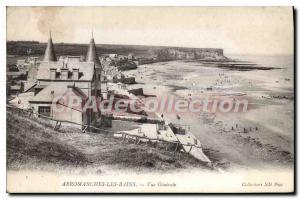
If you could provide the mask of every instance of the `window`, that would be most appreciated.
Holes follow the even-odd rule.
[[[99,97],[101,96],[101,90],[97,90],[97,95],[96,93],[97,97]]]
[[[59,72],[55,72],[55,79],[60,79],[60,73]]]
[[[68,71],[68,79],[72,79],[72,77],[73,73],[70,71]]]
[[[50,117],[50,106],[39,106],[38,109],[38,113],[41,115],[45,116]]]
[[[98,75],[98,79],[100,82],[101,78],[101,75],[99,73]]]

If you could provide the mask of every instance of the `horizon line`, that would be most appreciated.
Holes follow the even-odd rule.
[[[175,48],[180,48],[199,49],[219,49],[223,50],[224,55],[225,50],[224,48],[202,47],[196,47],[178,46],[172,46],[160,45],[156,45],[150,44],[152,45],[144,44],[124,44],[102,43],[96,43],[96,47],[97,45],[101,45],[124,46],[128,46],[153,47]],[[292,53],[276,53],[272,54],[266,53],[246,53],[232,52],[230,53],[225,53],[228,55],[283,55],[294,56],[294,52]],[[40,44],[47,44],[47,42],[42,42],[35,40],[6,40],[6,42],[36,42]],[[89,43],[81,43],[57,42],[53,42],[54,46],[56,44],[78,45],[89,45]]]

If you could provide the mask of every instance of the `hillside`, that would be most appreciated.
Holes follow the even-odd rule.
[[[207,48],[195,48],[179,47],[157,46],[135,45],[124,45],[102,44],[97,44],[96,47],[99,55],[104,54],[120,54],[125,55],[132,54],[137,57],[142,58],[155,58],[160,61],[172,60],[179,59],[203,59],[207,58],[226,59],[223,55],[223,49]],[[26,55],[33,56],[38,56],[43,55],[46,47],[46,43],[18,41],[7,41],[7,55],[17,55],[22,56]],[[71,55],[76,56],[85,54],[87,50],[88,46],[88,42],[85,44],[79,44],[57,43],[54,44],[55,51],[57,55]]]
[[[197,167],[205,169],[209,169],[200,162],[187,154],[177,153],[174,156],[174,152],[159,149],[144,145],[136,145],[133,143],[126,143],[109,135],[105,136],[98,133],[83,133],[78,129],[70,129],[59,132],[54,130],[26,117],[26,116],[15,112],[15,110],[7,109],[7,167],[9,170],[36,169],[56,171],[57,170],[63,170],[67,168],[75,168],[84,171],[103,172],[101,168],[110,165],[109,168],[124,169],[132,169],[136,171],[141,170],[157,170],[180,169],[193,167]],[[90,169],[83,169],[88,167]]]
[[[154,56],[154,51],[166,48],[167,47],[154,46],[132,45],[124,45],[102,44],[96,44],[97,51],[99,55],[104,54],[120,54],[127,55],[131,53],[137,56],[144,57]],[[46,47],[46,43],[33,42],[13,41],[7,41],[7,54],[10,55],[32,55],[36,56],[43,55]],[[58,55],[73,55],[73,56],[85,54],[87,50],[88,46],[88,40],[86,44],[78,44],[54,43],[55,51]],[[30,50],[30,54],[29,53]]]

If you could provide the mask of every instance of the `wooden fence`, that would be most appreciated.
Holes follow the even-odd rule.
[[[184,150],[183,146],[190,146],[190,147],[189,151],[185,151],[185,152],[190,153],[193,147],[200,148],[202,148],[201,147],[194,144],[183,144],[178,141],[172,141],[156,138],[150,138],[145,136],[135,135],[124,132],[115,132],[107,129],[95,127],[91,125],[84,125],[77,123],[65,120],[58,120],[41,114],[35,113],[31,110],[20,109],[16,107],[10,105],[6,105],[7,110],[8,109],[14,109],[18,114],[22,114],[34,120],[47,126],[52,126],[54,130],[58,131],[61,127],[62,124],[67,124],[69,127],[71,123],[71,125],[80,127],[81,131],[84,133],[89,132],[90,128],[94,130],[91,132],[100,133],[104,133],[107,135],[121,134],[122,140],[123,141],[127,140],[128,142],[130,139],[135,141],[135,144],[139,144],[142,140],[146,140],[146,143],[156,143],[156,147],[158,142],[162,143],[166,145],[166,150],[170,149],[170,145],[174,145],[174,151],[175,153],[178,149],[182,149]]]

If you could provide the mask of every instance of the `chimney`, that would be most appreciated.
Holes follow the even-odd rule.
[[[59,69],[61,70],[61,80],[67,80],[68,78],[68,68],[63,68]]]
[[[73,72],[73,80],[78,80],[79,78],[79,69],[75,69],[74,67]]]
[[[56,68],[50,68],[50,78],[51,80],[55,80],[56,78]]]

